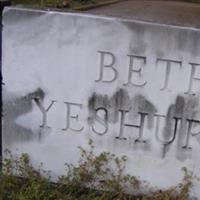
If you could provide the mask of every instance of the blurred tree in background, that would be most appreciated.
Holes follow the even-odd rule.
[[[45,7],[62,8],[72,8],[77,7],[83,5],[94,4],[98,2],[105,2],[109,0],[12,0],[12,4],[17,5],[27,5],[35,7]]]
[[[14,5],[19,5],[17,4],[24,5],[28,5],[34,7],[42,7],[59,8],[65,8],[78,9],[85,6],[95,5],[99,4],[103,4],[107,2],[116,2],[117,0],[11,0]],[[200,0],[182,0],[182,2],[199,3],[200,3]],[[163,1],[173,1],[171,2],[177,1],[181,2],[181,0],[160,0]],[[131,0],[133,1],[135,0]],[[119,1],[121,0],[118,0]],[[154,1],[156,0],[153,0]]]

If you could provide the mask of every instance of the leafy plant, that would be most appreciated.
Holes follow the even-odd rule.
[[[133,194],[139,193],[141,194],[143,182],[138,179],[137,177],[126,174],[125,170],[127,158],[123,156],[119,158],[115,155],[108,152],[104,152],[96,155],[94,151],[95,149],[92,141],[90,139],[89,143],[90,149],[86,150],[80,147],[80,159],[78,165],[76,166],[70,164],[66,164],[67,174],[64,176],[60,177],[58,183],[52,183],[51,180],[50,172],[42,169],[42,163],[36,171],[31,164],[29,156],[26,154],[22,154],[19,158],[15,157],[9,152],[7,152],[7,156],[4,160],[3,165],[3,170],[0,175],[0,199],[3,200],[185,200],[189,199],[190,190],[192,186],[193,174],[189,172],[186,168],[183,169],[184,175],[182,183],[165,191],[157,191],[147,195],[134,196]]]
[[[115,155],[108,152],[104,152],[99,154],[100,155],[95,155],[94,151],[94,147],[92,141],[89,141],[90,149],[91,150],[87,151],[80,147],[81,157],[79,163],[77,167],[73,165],[66,164],[67,166],[67,176],[60,177],[60,183],[72,186],[72,184],[75,188],[88,187],[86,188],[97,189],[103,191],[109,191],[113,193],[119,197],[120,199],[124,194],[128,192],[127,189],[134,191],[138,191],[140,188],[140,181],[135,176],[131,176],[125,173],[125,169],[127,157],[123,156],[120,158]]]

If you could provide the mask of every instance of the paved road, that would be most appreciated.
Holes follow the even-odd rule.
[[[90,13],[100,14],[112,16],[122,16],[127,18],[131,18],[135,19],[161,23],[185,26],[194,27],[200,28],[200,4],[196,3],[189,3],[177,1],[173,1],[149,0],[122,0],[121,2],[110,5],[105,6],[89,10]]]

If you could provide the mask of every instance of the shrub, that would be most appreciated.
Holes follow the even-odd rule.
[[[4,159],[3,166],[3,170],[0,176],[0,199],[5,200],[82,200],[185,200],[189,199],[189,194],[192,184],[193,175],[184,168],[184,178],[182,183],[177,186],[165,191],[157,191],[147,195],[134,196],[133,194],[141,191],[144,182],[140,181],[137,177],[126,174],[125,169],[127,158],[123,156],[119,158],[115,155],[108,152],[104,152],[95,156],[93,142],[90,139],[89,143],[90,149],[87,151],[80,147],[80,159],[78,165],[76,166],[70,164],[66,164],[67,175],[60,177],[58,183],[52,183],[51,180],[50,172],[42,169],[42,163],[37,170],[34,169],[27,154],[23,154],[18,158],[14,157],[11,153],[7,152],[8,156]]]

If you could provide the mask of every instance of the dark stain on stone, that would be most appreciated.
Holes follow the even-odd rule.
[[[111,100],[111,104],[112,103],[116,106],[117,106],[118,109],[126,109],[129,104],[130,98],[128,94],[125,90],[121,89],[120,89],[112,96]]]
[[[88,107],[90,112],[90,114],[88,118],[88,123],[91,124],[92,124],[95,118],[95,110],[102,107],[106,109],[110,108],[109,107],[109,100],[107,95],[101,95],[94,93],[89,99],[88,103]]]
[[[170,105],[168,109],[165,121],[165,125],[163,129],[163,136],[165,140],[166,141],[170,141],[173,137],[175,133],[174,130],[174,117],[178,118],[182,118],[184,112],[185,102],[184,98],[181,96],[177,96],[177,97],[174,104]],[[169,151],[169,147],[172,143],[167,144],[169,145],[164,145],[163,150],[163,157]]]
[[[145,97],[142,95],[138,95],[134,97],[134,102],[133,106],[136,110],[137,109],[135,113],[141,112],[142,113],[148,113],[147,120],[148,118],[148,124],[147,124],[149,129],[151,129],[153,127],[154,123],[154,115],[157,111],[157,110],[153,104]]]
[[[110,97],[107,96],[109,95],[100,95],[95,93],[89,98],[88,103],[89,114],[88,123],[90,124],[94,121],[91,119],[95,119],[94,114],[95,116],[95,110],[100,107],[106,108],[108,112],[108,122],[113,123],[117,123],[119,119],[119,110],[124,110],[129,111],[129,117],[132,121],[133,120],[139,116],[138,112],[148,113],[148,127],[150,130],[153,126],[154,120],[154,115],[157,111],[157,110],[153,104],[143,96],[141,95],[136,95],[135,97],[131,98],[128,93],[125,89],[120,88]]]
[[[147,43],[145,41],[146,27],[144,25],[136,23],[131,22],[122,22],[123,25],[129,30],[130,30],[131,34],[131,40],[129,46],[129,53],[136,54],[144,54],[147,48]]]
[[[179,118],[183,116],[184,111],[185,101],[183,97],[182,96],[178,96],[176,99],[176,101],[174,111],[174,115],[175,117],[179,117]]]
[[[165,140],[166,141],[170,141],[170,140],[173,136],[173,120],[175,107],[176,106],[172,105],[168,108],[167,117],[166,115],[165,125],[163,131],[163,136]]]
[[[118,91],[117,89],[117,92],[113,94],[113,95],[110,99],[110,109],[108,111],[110,112],[109,119],[110,117],[110,122],[115,123],[118,121],[119,115],[119,110],[129,110],[131,105],[130,104],[130,98],[127,91],[123,89],[119,89]]]
[[[25,96],[15,99],[5,100],[3,104],[3,120],[4,122],[2,127],[3,133],[3,142],[5,142],[6,146],[11,144],[15,142],[31,141],[35,139],[38,139],[38,136],[33,133],[32,130],[22,126],[16,123],[16,119],[21,116],[30,112],[32,112],[31,111],[33,107],[33,103],[32,99],[35,98],[39,98],[43,99],[45,95],[44,91],[40,88],[39,88],[33,92],[28,94]]]
[[[164,139],[168,141],[169,140],[173,137],[174,131],[174,117],[178,118],[182,118],[184,114],[185,100],[182,96],[177,96],[175,103],[170,106],[169,107],[167,112],[165,125],[163,131],[163,133]]]
[[[164,53],[160,54],[159,50],[164,48],[167,49],[172,49],[177,52],[177,56],[178,55],[182,52],[189,54],[193,57],[198,57],[200,53],[200,42],[199,31],[193,30],[179,29],[167,27],[160,26],[156,26],[149,24],[141,24],[129,22],[123,22],[122,24],[131,32],[132,36],[129,47],[129,52],[135,54],[144,54],[151,47],[151,52],[155,52],[157,56],[162,58],[164,55]]]
[[[179,160],[183,160],[187,158],[188,158],[188,152],[184,153],[183,150],[183,146],[186,140],[188,126],[187,121],[187,119],[193,119],[197,118],[197,116],[199,108],[199,102],[200,104],[198,97],[194,96],[182,96],[178,95],[176,99],[174,104],[170,105],[167,112],[165,124],[163,131],[163,136],[166,141],[168,141],[174,136],[175,120],[174,118],[179,119],[179,123],[177,129],[176,137],[177,143],[177,157]],[[166,154],[169,149],[170,143],[169,145],[165,145],[165,149],[164,150]]]
[[[37,90],[27,95],[28,97],[32,99],[37,98],[42,99],[43,100],[45,95],[44,91],[40,88],[37,89]]]
[[[188,128],[188,124],[186,119],[197,119],[198,115],[198,112],[200,103],[198,97],[194,96],[187,96],[189,97],[185,97],[185,102],[183,108],[182,120],[180,124],[180,128],[178,133],[177,152],[177,158],[181,160],[184,160],[191,156],[191,153],[189,153],[189,149],[184,151],[183,146],[185,145],[187,134]],[[195,124],[193,124],[193,127],[195,127]],[[192,136],[191,136],[189,137],[194,137]],[[199,142],[198,139],[197,141]]]
[[[94,121],[91,119],[94,119],[95,111],[96,109],[101,107],[105,108],[108,112],[108,121],[112,123],[115,123],[118,119],[118,109],[120,109],[124,106],[125,100],[126,98],[130,99],[129,98],[125,92],[124,90],[120,89],[110,98],[109,99],[108,95],[101,95],[94,93],[93,94],[89,99],[88,104],[89,112],[90,110],[89,123],[92,124],[90,123]]]
[[[200,52],[199,51],[200,40],[199,33],[198,31],[190,30],[180,30],[179,32],[178,30],[176,37],[177,35],[177,40],[176,44],[177,44],[175,48],[178,50],[184,51],[187,52],[191,52],[191,54],[194,58],[194,56],[198,56]]]

